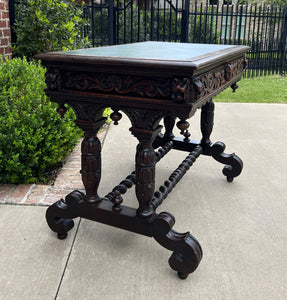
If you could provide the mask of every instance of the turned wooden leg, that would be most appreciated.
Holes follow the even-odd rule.
[[[210,101],[203,106],[201,110],[201,126],[202,138],[201,143],[204,148],[204,146],[208,146],[211,144],[210,137],[210,136],[212,132],[214,120],[214,102],[212,101]]]
[[[167,115],[164,119],[164,123],[165,131],[164,137],[166,142],[169,140],[170,140],[174,137],[173,133],[173,129],[175,124],[176,117],[168,116]]]
[[[86,131],[84,140],[82,142],[81,149],[82,153],[81,160],[82,170],[81,168],[82,179],[86,192],[85,201],[90,203],[94,203],[100,201],[100,197],[99,197],[97,192],[101,177],[101,144],[97,136],[97,131]]]
[[[84,132],[84,138],[82,142],[81,149],[82,154],[81,159],[81,168],[82,180],[85,187],[86,194],[85,197],[85,201],[92,204],[101,200],[97,192],[101,177],[101,144],[97,136],[97,133],[105,121],[105,118],[99,118],[98,122],[93,122],[81,120],[77,120],[76,123]]]
[[[50,228],[57,233],[59,238],[62,239],[66,237],[69,230],[73,229],[74,223],[72,219],[78,217],[80,213],[80,206],[84,201],[90,204],[92,204],[101,200],[97,192],[101,176],[101,145],[99,140],[96,135],[98,131],[105,122],[106,118],[102,118],[103,108],[101,107],[94,107],[92,106],[87,109],[81,109],[77,106],[73,107],[73,102],[71,105],[75,111],[78,117],[76,124],[86,133],[82,145],[82,171],[81,169],[83,183],[86,190],[86,195],[80,191],[75,190],[66,196],[65,199],[61,199],[49,207],[46,212],[46,219]]]
[[[160,133],[157,136],[152,145],[154,149],[163,146],[174,138],[173,130],[175,123],[176,117],[175,117],[168,115],[164,117],[164,122],[165,132],[164,134]]]
[[[139,207],[137,211],[138,216],[147,217],[151,216],[155,213],[151,203],[152,198],[154,194],[155,188],[155,173],[156,157],[155,152],[152,146],[152,143],[154,135],[146,133],[146,134],[139,133],[138,129],[133,129],[133,134],[138,137],[139,142],[136,153],[135,164],[135,174],[136,178],[135,183],[136,196],[139,203]]]
[[[155,175],[156,155],[153,147],[153,143],[163,127],[159,125],[160,120],[168,114],[166,112],[162,111],[139,109],[122,109],[122,111],[126,113],[132,123],[132,127],[130,129],[131,133],[137,138],[139,142],[136,153],[135,162],[135,184],[136,196],[139,203],[139,207],[136,214],[141,217],[150,217],[155,213],[151,203],[155,189]]]

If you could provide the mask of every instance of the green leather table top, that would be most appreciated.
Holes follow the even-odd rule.
[[[193,72],[200,72],[215,68],[223,64],[225,64],[245,55],[249,47],[245,46],[231,45],[205,44],[159,42],[150,41],[152,42],[142,42],[136,43],[75,50],[44,53],[35,56],[36,59],[41,59],[44,65],[51,65],[63,68],[76,69],[86,71],[116,72],[133,74],[138,73],[153,75],[164,75],[168,74],[173,75],[188,76],[192,76]]]
[[[216,51],[224,50],[236,47],[232,45],[199,44],[178,43],[157,42],[141,42],[143,43],[126,44],[122,45],[92,48],[69,51],[60,52],[64,55],[77,55],[82,56],[105,57],[123,58],[144,59],[177,61],[190,61],[197,57],[213,53]]]

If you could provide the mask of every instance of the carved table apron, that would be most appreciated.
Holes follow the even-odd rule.
[[[58,234],[58,238],[65,238],[68,232],[73,226],[73,218],[81,217],[117,227],[155,238],[158,243],[173,252],[169,260],[170,267],[176,271],[183,280],[198,267],[202,257],[202,249],[197,240],[189,233],[178,233],[172,229],[176,219],[169,213],[163,211],[157,215],[156,210],[193,163],[201,154],[210,156],[219,162],[225,164],[223,172],[229,182],[241,173],[243,165],[239,157],[234,154],[224,154],[225,145],[221,142],[211,143],[210,138],[213,125],[214,105],[212,98],[231,85],[234,91],[246,67],[245,53],[249,48],[245,46],[188,44],[155,42],[144,42],[131,44],[98,48],[40,54],[36,56],[47,67],[46,78],[47,88],[46,93],[51,99],[59,104],[58,112],[63,116],[66,111],[65,103],[76,112],[76,123],[84,132],[84,139],[82,143],[82,164],[81,171],[85,194],[80,191],[74,191],[47,208],[46,217],[49,227]],[[117,124],[121,118],[121,112],[126,114],[131,122],[130,131],[138,140],[135,162],[135,170],[123,180],[108,194],[102,198],[97,192],[101,176],[101,144],[96,134],[106,120],[102,115],[106,107],[112,108],[111,119]],[[189,152],[187,157],[160,187],[159,191],[155,191],[155,164],[171,149]],[[189,125],[187,121],[195,112],[201,107],[201,123],[202,139],[198,141],[191,140],[188,130]],[[122,194],[134,185],[138,205],[137,209],[122,205]],[[173,136],[173,129],[175,122],[183,137]],[[161,133],[162,127],[159,123],[163,118],[165,133]]]

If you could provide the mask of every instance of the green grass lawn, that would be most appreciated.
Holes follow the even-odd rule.
[[[231,88],[229,88],[214,98],[215,101],[220,102],[230,102],[253,103],[287,103],[287,76],[284,77],[280,76],[276,76],[271,76],[260,77],[250,78],[242,78],[238,83],[239,87],[234,94]]]

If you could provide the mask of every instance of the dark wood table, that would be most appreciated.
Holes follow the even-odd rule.
[[[166,212],[156,213],[157,208],[200,155],[207,155],[224,164],[223,173],[229,182],[241,173],[243,163],[237,155],[224,153],[225,146],[222,142],[212,143],[210,137],[213,128],[214,106],[212,98],[230,86],[234,91],[246,67],[245,53],[250,48],[245,46],[145,42],[115,46],[41,54],[36,56],[47,67],[46,78],[47,88],[46,93],[51,99],[59,104],[58,112],[63,116],[66,111],[65,103],[76,112],[76,123],[84,132],[84,139],[82,143],[82,166],[81,171],[85,192],[74,191],[47,208],[46,217],[49,227],[58,234],[58,238],[65,238],[74,224],[72,218],[81,217],[152,237],[160,244],[173,252],[169,260],[170,267],[178,272],[179,277],[184,279],[198,267],[202,257],[202,249],[197,240],[189,233],[178,233],[172,229],[175,222],[173,215]],[[124,112],[131,121],[130,131],[138,140],[135,162],[135,170],[119,183],[110,193],[103,197],[99,196],[97,192],[101,177],[101,146],[97,133],[107,119],[102,116],[106,107],[112,108],[111,118],[117,125]],[[188,151],[187,157],[170,176],[156,192],[155,190],[155,165],[170,150]],[[202,139],[198,141],[190,140],[188,120],[200,107],[201,111],[201,123]],[[122,205],[122,194],[134,185],[138,205],[137,209]],[[180,130],[182,137],[174,137],[173,130],[175,123]],[[159,124],[163,118],[164,126]]]

